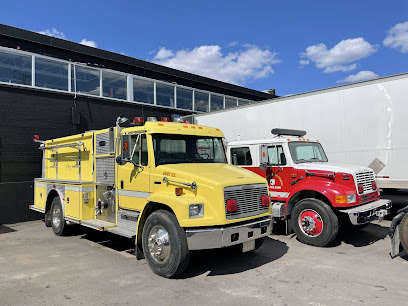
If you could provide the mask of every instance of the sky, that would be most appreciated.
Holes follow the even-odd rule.
[[[320,0],[243,1],[239,0],[173,1],[111,1],[101,0],[76,1],[50,1],[2,0],[0,23],[60,38],[193,73],[257,90],[276,89],[276,94],[280,96],[295,94],[381,77],[408,72],[408,1],[404,0],[344,0],[340,1]]]

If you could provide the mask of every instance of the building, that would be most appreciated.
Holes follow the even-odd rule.
[[[113,126],[118,115],[123,115],[129,118],[136,116],[153,116],[160,117],[175,114],[185,115],[232,107],[257,101],[273,98],[273,94],[261,92],[169,68],[144,61],[60,39],[0,24],[0,223],[13,223],[39,217],[27,208],[33,201],[33,178],[41,176],[41,163],[42,153],[32,140],[35,133],[42,139],[55,138],[91,130]]]

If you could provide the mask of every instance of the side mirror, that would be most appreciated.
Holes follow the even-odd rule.
[[[269,166],[268,157],[268,146],[266,145],[261,145],[260,148],[260,165],[259,167],[261,171],[265,171],[268,166]]]
[[[127,162],[127,161],[123,159],[121,155],[118,155],[116,159],[116,163],[121,166],[121,165],[125,165]]]

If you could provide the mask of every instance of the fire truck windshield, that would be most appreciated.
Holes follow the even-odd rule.
[[[298,141],[292,142],[291,140],[288,144],[292,158],[294,163],[311,162],[327,162],[328,160],[322,147],[320,143],[312,142],[302,142]]]
[[[161,134],[153,134],[153,143],[156,166],[167,164],[190,163],[227,163],[226,157],[222,140],[222,138],[211,137],[191,135]]]

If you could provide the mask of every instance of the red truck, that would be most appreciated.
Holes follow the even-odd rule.
[[[278,222],[283,221],[286,225],[286,234],[294,231],[301,242],[316,246],[326,246],[336,238],[340,226],[349,226],[355,229],[362,228],[373,220],[381,220],[390,212],[391,201],[380,198],[380,191],[376,183],[374,171],[369,168],[353,165],[330,163],[319,141],[307,138],[305,131],[282,129],[273,129],[274,138],[263,140],[237,141],[228,143],[228,158],[230,163],[250,170],[266,178],[268,182],[272,203],[273,218]]]

